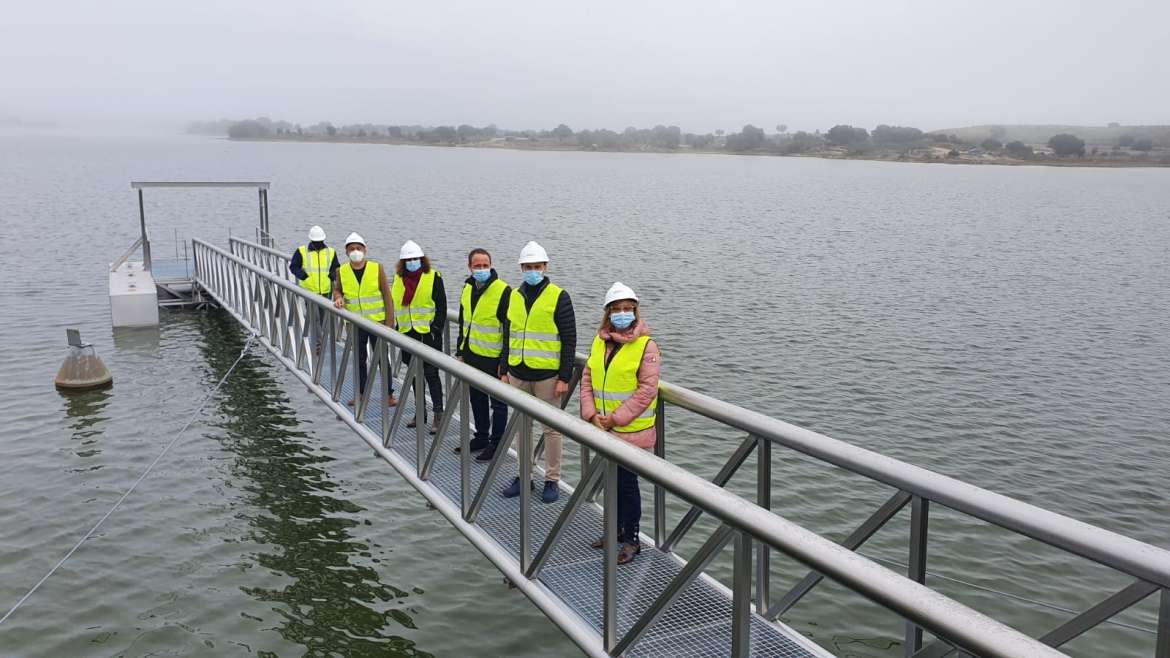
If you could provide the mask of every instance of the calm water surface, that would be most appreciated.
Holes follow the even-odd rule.
[[[1161,546],[1170,547],[1166,476],[1170,451],[1170,175],[1168,171],[935,166],[772,158],[523,152],[372,146],[240,143],[187,137],[108,137],[0,134],[0,218],[11,258],[0,334],[8,383],[0,405],[0,608],[7,610],[115,500],[177,431],[238,355],[244,338],[221,313],[167,312],[159,330],[111,331],[104,269],[138,234],[131,179],[263,179],[273,181],[270,213],[278,244],[292,247],[312,223],[321,223],[335,242],[354,229],[366,236],[375,258],[391,259],[405,238],[421,241],[454,290],[470,246],[486,246],[511,280],[518,247],[535,236],[551,251],[553,277],[574,296],[581,332],[591,332],[608,284],[620,279],[637,289],[663,349],[668,380]],[[114,517],[0,631],[2,656],[329,656],[575,655],[572,645],[383,463],[259,349],[246,357],[173,451]],[[1062,615],[947,578],[1080,610],[1128,583],[1121,576],[940,509],[932,510],[931,585],[1033,634],[1057,625]],[[891,491],[778,449],[774,506],[779,514],[840,539]],[[896,618],[833,585],[824,585],[792,610],[787,623],[842,656],[901,656]],[[175,239],[253,233],[256,199],[248,192],[152,191],[146,196],[157,255],[176,252]],[[51,388],[68,326],[79,326],[116,375],[110,391],[63,397]],[[740,438],[705,422],[672,415],[668,457],[698,474],[712,476]],[[1107,625],[1066,647],[1077,656],[1149,656],[1154,639],[1147,633]],[[864,550],[873,557],[905,561],[906,523],[902,518],[881,531]],[[804,574],[797,565],[777,559],[773,586],[779,590]],[[1151,600],[1120,618],[1145,629],[1155,622]],[[755,486],[745,471],[729,487],[748,494]]]

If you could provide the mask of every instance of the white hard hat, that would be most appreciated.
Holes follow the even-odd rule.
[[[314,225],[309,229],[308,236],[310,241],[324,241],[326,238],[326,233],[320,226]]]
[[[407,240],[402,246],[400,252],[400,259],[407,259],[420,258],[425,255],[420,245],[411,240]]]
[[[638,298],[632,288],[620,282],[615,282],[609,289],[606,294],[604,300],[604,305],[607,306],[615,301],[629,299],[637,302]]]
[[[360,234],[353,232],[346,238],[346,247],[350,244],[361,244],[362,246],[366,246],[366,243]]]
[[[547,252],[541,245],[534,241],[530,241],[521,249],[519,260],[519,264],[538,263],[547,263],[549,260]]]

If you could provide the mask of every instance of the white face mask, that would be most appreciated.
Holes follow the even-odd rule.
[[[354,263],[361,262],[364,258],[364,251],[360,249],[356,249],[347,253],[350,261]]]

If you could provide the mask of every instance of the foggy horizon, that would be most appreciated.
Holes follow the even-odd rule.
[[[116,0],[104,6],[64,7],[53,2],[11,8],[0,26],[0,117],[71,124],[99,123],[178,127],[192,121],[264,117],[309,125],[319,121],[430,126],[467,124],[515,129],[548,129],[564,122],[575,130],[676,125],[689,132],[734,131],[749,123],[771,131],[783,123],[791,130],[825,130],[838,122],[871,128],[881,123],[933,130],[983,124],[1146,125],[1169,124],[1170,90],[1170,57],[1150,57],[1170,19],[1170,4],[1136,1],[942,6],[928,2],[797,4],[746,2],[718,13],[698,4],[655,3],[629,7],[614,2],[578,7],[524,1],[501,8],[463,3],[443,8],[386,5],[368,0],[354,0],[332,8],[269,2],[238,6],[219,0],[193,6]]]

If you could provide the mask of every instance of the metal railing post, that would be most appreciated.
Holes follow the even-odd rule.
[[[661,549],[667,536],[666,523],[666,491],[660,483],[655,483],[653,490],[654,538],[656,546]],[[666,423],[666,416],[665,412],[666,402],[660,397],[655,420],[656,441],[654,448],[654,454],[661,459],[666,459],[665,431]]]
[[[378,361],[382,379],[381,384],[378,388],[378,396],[381,419],[381,436],[383,445],[386,446],[386,441],[390,434],[390,409],[388,396],[384,394],[392,385],[392,375],[389,368],[388,341],[378,338],[377,345]]]
[[[771,442],[765,439],[760,439],[757,446],[757,505],[766,510],[772,510],[772,473]],[[759,540],[756,544],[756,584],[755,599],[756,609],[759,614],[765,614],[770,605],[770,547],[765,543]]]
[[[471,476],[470,469],[471,460],[470,439],[470,385],[466,385],[461,388],[459,399],[460,429],[460,511],[465,519],[471,504],[470,487],[470,480]]]
[[[143,191],[140,187],[138,190],[138,197],[140,216],[140,223],[144,268],[149,272],[152,268],[151,247],[145,221]]]
[[[426,365],[422,357],[416,354],[412,356],[412,365],[416,365],[416,369],[414,381],[414,393],[416,448],[415,458],[416,468],[416,474],[422,475],[424,462],[425,436],[427,432],[426,425],[425,388],[425,371]]]
[[[519,502],[520,506],[519,519],[519,557],[521,569],[527,571],[531,562],[530,510],[531,502],[532,458],[532,438],[533,424],[530,417],[523,415],[521,419],[519,442],[517,454],[518,462]]]
[[[451,344],[450,327],[450,323],[444,323],[442,331],[442,350],[445,354],[452,355]],[[450,372],[443,372],[444,378],[443,382],[444,386],[444,390],[449,392],[451,389],[451,384],[452,376]]]
[[[751,633],[752,565],[752,537],[745,532],[738,531],[735,538],[733,559],[732,618],[732,637],[731,656],[735,658],[746,658],[750,655]]]
[[[924,584],[926,579],[929,509],[929,501],[919,496],[914,496],[911,501],[911,528],[909,554],[908,577],[917,583]],[[922,628],[907,619],[905,633],[905,656],[910,657],[922,648],[923,632]]]
[[[1160,598],[1156,645],[1155,658],[1170,658],[1170,588],[1161,589]]]
[[[617,493],[618,464],[611,459],[606,459],[605,466],[603,509],[604,542],[603,576],[603,646],[606,651],[612,651],[618,642],[617,631],[617,558],[619,550],[617,532]]]
[[[358,353],[365,351],[365,346],[359,339],[359,335],[360,330],[355,323],[349,323],[351,337],[353,347],[351,357],[352,361],[351,384],[353,396],[355,414],[362,399],[367,392],[360,389],[360,377],[361,369],[359,365]]]

